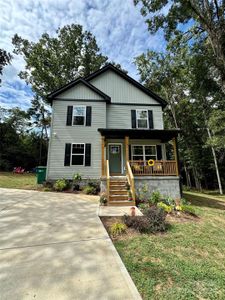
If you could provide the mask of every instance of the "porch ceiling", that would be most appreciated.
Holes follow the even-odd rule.
[[[98,128],[98,130],[101,134],[103,136],[107,138],[125,138],[125,136],[127,136],[132,139],[159,139],[163,142],[166,142],[170,140],[175,137],[181,132],[180,129],[163,130],[159,129],[114,129],[102,128]]]

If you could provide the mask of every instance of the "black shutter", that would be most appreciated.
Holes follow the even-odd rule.
[[[73,106],[68,106],[67,109],[67,120],[66,125],[68,126],[72,126],[72,120],[73,110]]]
[[[132,128],[136,128],[137,127],[136,124],[136,110],[131,110],[131,120]]]
[[[86,109],[86,126],[91,126],[92,116],[92,107],[91,106],[87,106]]]
[[[87,143],[89,144],[85,144],[85,166],[91,166],[91,144]]]
[[[64,166],[70,166],[71,152],[71,145],[70,143],[66,143],[65,146],[65,153],[64,162]]]
[[[129,145],[129,160],[133,160],[131,158],[131,145]]]
[[[157,160],[161,160],[162,158],[162,145],[157,145],[156,148],[157,146],[156,150],[157,148]]]
[[[153,112],[150,110],[148,110],[148,115],[149,125],[149,129],[153,129],[154,128],[153,121]]]

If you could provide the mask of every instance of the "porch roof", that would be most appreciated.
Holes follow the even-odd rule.
[[[126,135],[130,138],[135,139],[158,139],[162,141],[162,142],[166,142],[170,140],[175,137],[177,137],[178,133],[180,133],[180,129],[170,129],[166,130],[162,129],[116,129],[102,128],[98,128],[98,130],[101,134],[101,135],[106,137],[107,138],[125,138]]]

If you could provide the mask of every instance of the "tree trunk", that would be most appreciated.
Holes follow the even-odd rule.
[[[217,178],[219,189],[220,194],[222,195],[223,193],[221,181],[220,176],[218,165],[217,159],[214,147],[212,145],[211,147],[212,153],[213,155],[214,163],[216,171]],[[207,132],[210,139],[212,138],[209,128],[207,128]]]
[[[184,164],[184,168],[186,176],[186,179],[187,185],[190,189],[191,187],[191,183],[190,176],[189,172],[185,163]]]

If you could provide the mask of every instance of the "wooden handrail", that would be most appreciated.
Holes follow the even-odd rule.
[[[107,200],[109,203],[109,198],[110,184],[110,179],[109,164],[109,160],[106,160],[106,170],[107,184]]]
[[[129,161],[126,162],[127,170],[127,174],[128,182],[130,186],[132,196],[134,203],[135,201],[135,189],[134,178],[133,174]]]
[[[176,160],[155,160],[153,166],[149,166],[148,161],[138,160],[134,160],[129,162],[133,173],[136,176],[177,176]]]

